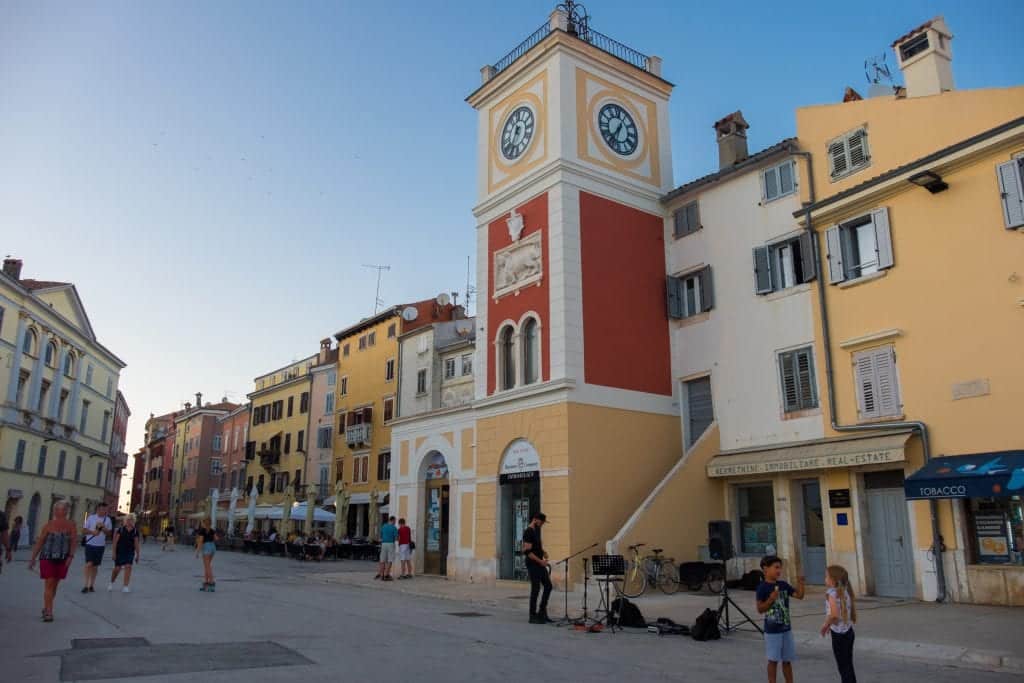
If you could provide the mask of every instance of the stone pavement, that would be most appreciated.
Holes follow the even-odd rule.
[[[95,594],[80,594],[82,561],[79,557],[58,596],[53,624],[40,622],[41,581],[26,570],[24,551],[0,576],[0,681],[79,681],[96,680],[195,683],[293,681],[502,681],[518,678],[576,682],[614,678],[714,682],[764,680],[763,646],[755,634],[736,634],[708,644],[681,637],[651,635],[643,631],[591,634],[525,623],[527,588],[521,585],[471,586],[425,577],[382,584],[372,580],[373,564],[360,562],[304,563],[284,559],[221,552],[216,558],[217,593],[199,593],[201,563],[186,549],[161,554],[157,545],[146,544],[131,594],[108,593],[103,582]],[[855,660],[862,680],[885,683],[976,681],[980,683],[1008,683],[1019,675],[948,667],[931,662],[876,655],[859,649]],[[830,651],[800,646],[796,676],[805,681],[837,680]],[[690,596],[650,597],[649,613],[657,600],[689,600]],[[108,557],[101,575],[110,570]]]
[[[1024,651],[1021,647],[1024,630],[1024,609],[988,606],[924,603],[920,601],[865,597],[858,600],[857,650],[940,663],[945,665],[1024,674]],[[420,576],[411,581],[398,581],[384,585],[373,580],[372,573],[339,572],[326,574],[324,579],[366,588],[380,588],[409,594],[473,602],[487,607],[526,611],[529,587],[513,582],[500,582],[496,585],[470,584],[432,576]],[[684,589],[670,596],[651,589],[635,601],[648,621],[667,616],[678,623],[691,624],[705,608],[717,609],[721,598],[705,591],[693,593]],[[791,614],[797,642],[800,647],[820,648],[831,652],[830,640],[819,635],[824,613],[824,588],[809,587],[804,601],[791,600]],[[758,619],[752,591],[732,590],[729,597],[752,618]],[[583,593],[578,585],[569,595],[569,615],[582,615]],[[556,589],[551,598],[551,615],[563,615],[565,593]],[[600,599],[592,582],[587,595],[589,610],[595,610]],[[742,615],[732,611],[735,618],[742,619]]]

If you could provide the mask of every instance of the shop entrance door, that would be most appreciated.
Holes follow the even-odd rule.
[[[872,481],[866,475],[865,482],[868,506],[870,547],[872,555],[871,561],[876,595],[891,597],[914,597],[913,561],[911,551],[911,540],[906,502],[903,488],[871,488]],[[902,472],[898,477],[902,482]]]
[[[826,550],[822,505],[820,491],[820,485],[818,481],[806,481],[801,483],[803,509],[800,532],[801,546],[802,570],[807,582],[811,584],[823,585],[825,580]]]
[[[446,575],[447,570],[449,509],[449,486],[446,479],[433,479],[426,482],[425,538],[424,557],[424,573]]]
[[[530,481],[517,481],[501,484],[501,545],[499,561],[499,579],[528,581],[528,575],[521,551],[523,533],[530,520],[531,513],[540,509],[540,485],[539,476]]]

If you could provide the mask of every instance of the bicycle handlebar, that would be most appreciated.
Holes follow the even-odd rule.
[[[630,550],[637,550],[642,547],[643,547],[647,544],[643,543],[641,543],[637,544],[628,546],[629,551]]]

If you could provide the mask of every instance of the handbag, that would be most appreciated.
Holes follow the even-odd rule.
[[[416,546],[414,541],[410,540],[409,547],[410,551],[415,550]]]

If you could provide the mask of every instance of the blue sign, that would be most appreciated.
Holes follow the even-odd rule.
[[[904,481],[906,498],[911,500],[984,497],[1005,497],[1024,494],[1024,450],[965,455],[936,457]]]
[[[848,521],[848,513],[837,513],[836,517],[838,526],[848,526],[849,522]]]

